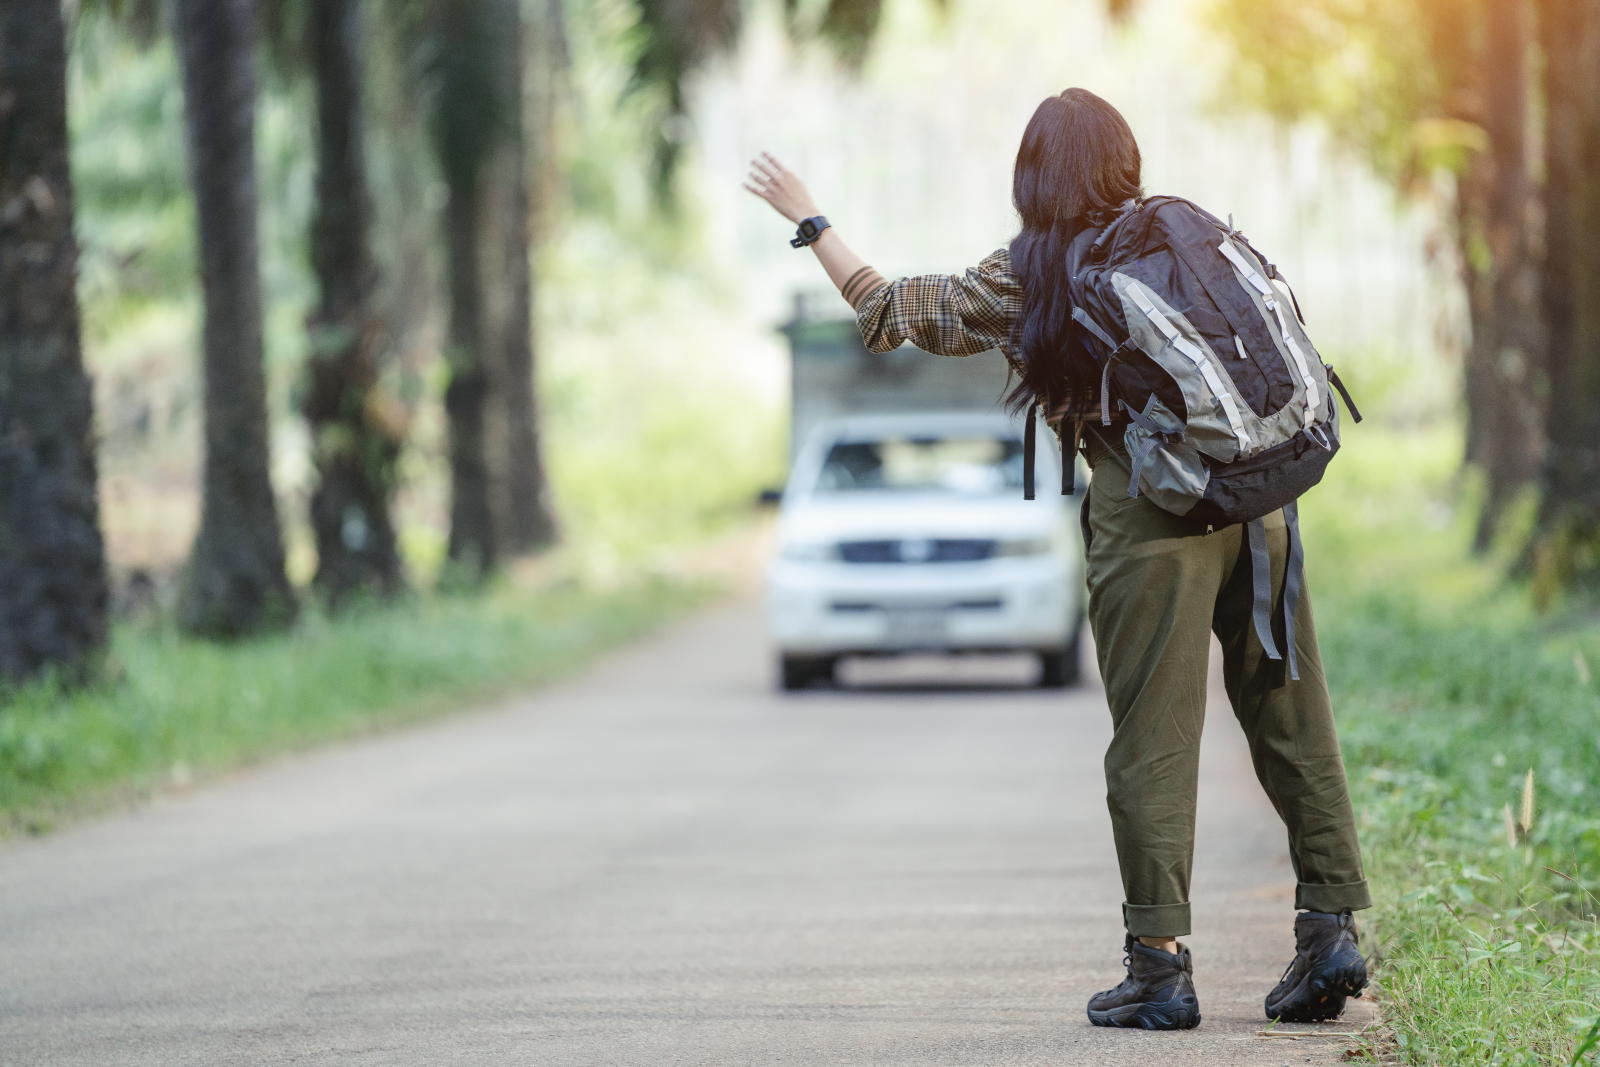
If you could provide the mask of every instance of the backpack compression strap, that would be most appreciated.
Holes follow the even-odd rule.
[[[1100,396],[1101,420],[1103,426],[1111,426],[1110,383],[1110,375],[1113,364],[1134,347],[1131,337],[1120,346],[1080,307],[1075,306],[1072,313],[1073,319],[1088,330],[1106,346],[1108,353],[1102,365]]]
[[[1023,480],[1024,500],[1035,500],[1035,472],[1036,428],[1039,406],[1036,401],[1028,409],[1024,432],[1023,455]]]
[[[1328,380],[1337,390],[1344,400],[1353,418],[1354,422],[1359,424],[1363,418],[1342,381],[1332,366],[1325,363],[1324,366]]]
[[[1035,500],[1035,460],[1038,407],[1037,401],[1029,407],[1024,435],[1023,478],[1024,500]],[[1075,465],[1078,452],[1076,430],[1069,437],[1063,426],[1062,443],[1062,460],[1063,468],[1061,488],[1061,496],[1071,496],[1075,494]]]
[[[1303,574],[1303,546],[1298,527],[1297,501],[1292,501],[1283,508],[1289,540],[1288,568],[1285,579],[1284,610],[1287,653],[1290,679],[1299,681],[1295,648],[1295,616]]]
[[[1266,542],[1264,520],[1259,518],[1245,524],[1250,548],[1254,599],[1253,616],[1255,630],[1266,654],[1272,660],[1281,660],[1285,657],[1278,650],[1271,628],[1271,613],[1272,595],[1269,552]],[[1295,646],[1295,626],[1294,619],[1301,588],[1303,565],[1303,548],[1298,529],[1297,502],[1292,502],[1283,508],[1289,543],[1284,588],[1285,641],[1287,648],[1289,676],[1292,680],[1299,681]]]
[[[1061,427],[1062,449],[1062,476],[1061,495],[1070,497],[1075,494],[1075,469],[1078,452],[1079,435],[1081,431],[1081,422],[1075,422],[1069,433],[1064,419]]]

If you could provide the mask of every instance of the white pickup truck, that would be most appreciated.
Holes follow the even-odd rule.
[[[1059,688],[1077,682],[1083,609],[1082,546],[1073,498],[1061,496],[1059,457],[1053,436],[1040,425],[1036,456],[1037,500],[1023,500],[1023,425],[1000,404],[1007,376],[1003,357],[993,352],[957,359],[932,356],[909,347],[882,356],[865,353],[850,321],[808,322],[800,315],[788,328],[794,354],[795,440],[789,481],[782,495],[778,547],[768,573],[767,612],[783,689],[800,689],[830,679],[841,656],[929,652],[1032,651],[1041,658],[1040,685]]]

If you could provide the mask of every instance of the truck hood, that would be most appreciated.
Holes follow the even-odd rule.
[[[1024,501],[1018,493],[995,496],[965,497],[954,495],[909,495],[866,493],[811,497],[784,507],[780,522],[780,539],[786,543],[822,543],[855,540],[884,540],[910,538],[985,539],[1023,538],[1048,536],[1065,520],[1064,498],[1042,494],[1037,501]]]

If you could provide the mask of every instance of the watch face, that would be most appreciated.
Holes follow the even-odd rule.
[[[801,231],[803,236],[808,239],[814,238],[819,231],[815,223],[808,218],[801,223]]]

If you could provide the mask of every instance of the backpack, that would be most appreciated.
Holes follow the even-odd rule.
[[[1286,282],[1240,231],[1180,197],[1154,197],[1128,203],[1110,222],[1081,231],[1069,247],[1070,294],[1077,337],[1101,369],[1100,404],[1104,426],[1118,408],[1131,419],[1123,437],[1131,460],[1130,498],[1142,494],[1169,512],[1215,527],[1245,523],[1252,559],[1255,629],[1269,658],[1282,660],[1270,629],[1271,585],[1263,516],[1283,510],[1291,543],[1283,597],[1289,675],[1297,680],[1293,618],[1301,583],[1303,555],[1295,501],[1319,481],[1340,444],[1336,388],[1357,423],[1362,419],[1333,368],[1323,362],[1306,333],[1297,300]],[[1077,434],[1063,433],[1071,442],[1070,465],[1075,459]]]

